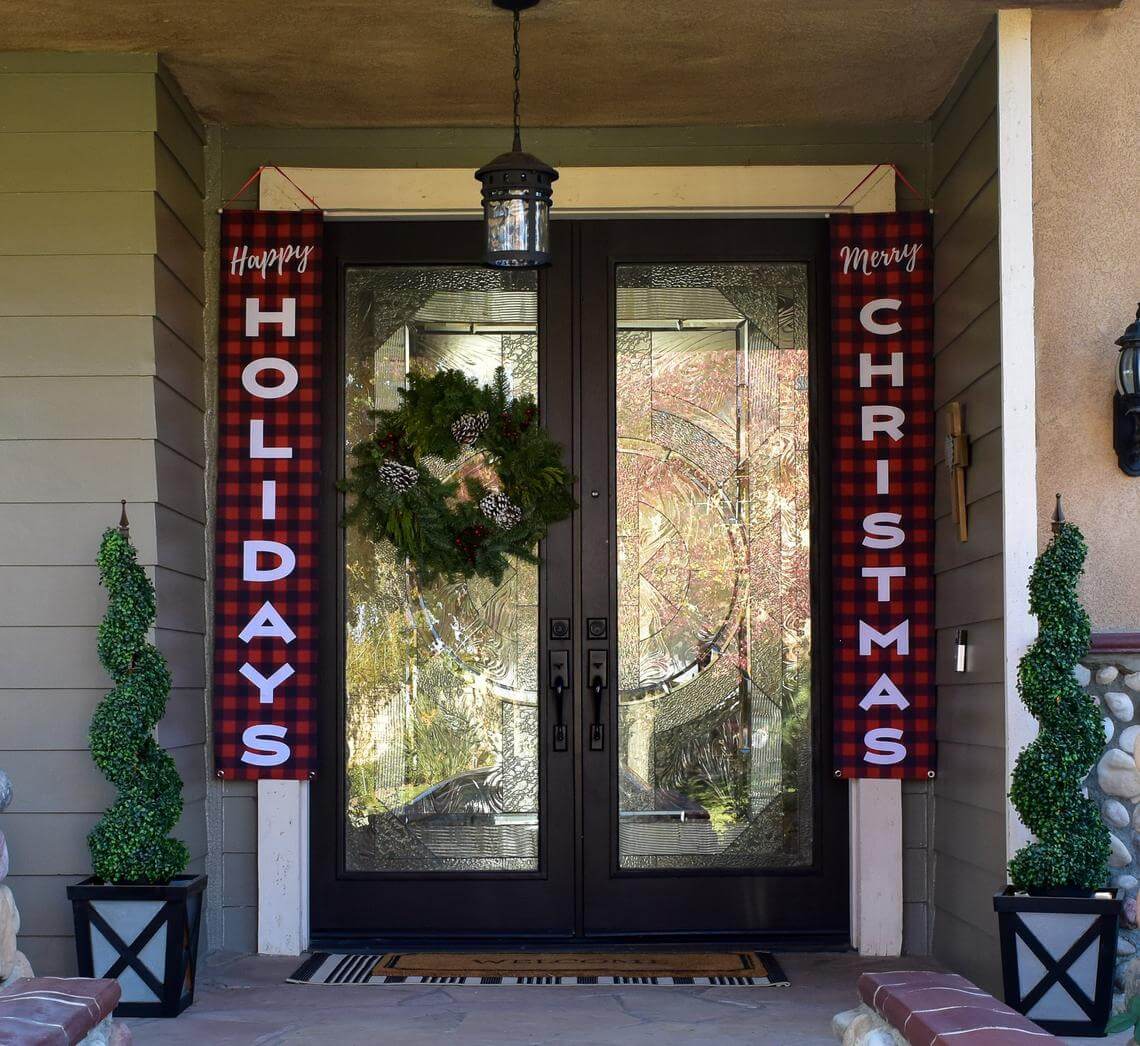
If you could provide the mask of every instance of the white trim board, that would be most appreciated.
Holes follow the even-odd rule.
[[[822,215],[834,211],[874,212],[896,210],[895,174],[892,168],[866,164],[806,166],[626,167],[561,168],[552,215],[566,217],[693,217],[763,215]],[[368,169],[266,168],[259,180],[259,206],[266,210],[300,210],[311,206],[295,186],[312,196],[330,217],[387,219],[476,217],[480,213],[478,188],[469,169]],[[862,955],[898,956],[902,948],[903,900],[901,781],[868,780],[849,782],[851,941]],[[308,824],[308,782],[260,781],[258,785],[258,951],[263,954],[299,954],[309,946],[309,847]]]
[[[1036,463],[1034,273],[1032,197],[1032,137],[1031,10],[1001,10],[997,16],[997,102],[999,197],[999,280],[1001,360],[1003,567],[1006,794],[1017,755],[1036,734],[1036,723],[1021,702],[1016,687],[1018,661],[1037,635],[1037,624],[1029,610],[1027,580],[1036,555],[1038,513]],[[1006,802],[1006,861],[1031,837],[1010,803]]]
[[[563,167],[554,190],[553,218],[686,216],[701,217],[766,214],[815,215],[832,211],[878,211],[895,209],[894,173],[887,165],[817,165],[674,167]],[[311,207],[297,187],[313,198],[330,218],[416,218],[442,219],[480,216],[480,189],[469,168],[331,169],[299,168],[265,169],[260,179],[260,206],[264,209],[290,210]]]

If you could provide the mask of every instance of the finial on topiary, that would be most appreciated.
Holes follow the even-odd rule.
[[[1072,672],[1089,648],[1090,622],[1076,592],[1088,550],[1080,530],[1065,519],[1058,494],[1053,523],[1053,537],[1034,564],[1029,581],[1029,606],[1039,623],[1038,637],[1018,665],[1018,690],[1024,704],[1040,724],[1037,738],[1022,750],[1014,767],[1010,797],[1023,822],[1037,838],[1016,853],[1008,866],[1014,887],[1032,892],[1069,889],[1091,892],[1105,885],[1110,848],[1109,835],[1094,802],[1082,793],[1082,783],[1102,749],[1104,734],[1100,715],[1090,696],[1078,684]]]
[[[129,522],[126,509],[126,499],[121,499],[121,514],[118,531],[125,537],[129,537]]]
[[[104,776],[118,789],[119,797],[87,837],[95,876],[109,883],[166,883],[185,869],[190,856],[184,843],[168,837],[182,813],[182,783],[173,759],[158,744],[153,733],[165,710],[171,686],[170,672],[162,655],[146,638],[156,616],[156,593],[130,541],[124,501],[120,527],[106,529],[97,558],[101,583],[108,591],[108,609],[99,627],[97,644],[99,660],[116,684],[95,710],[89,734],[92,757]]]

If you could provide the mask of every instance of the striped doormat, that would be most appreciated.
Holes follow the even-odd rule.
[[[502,985],[558,986],[563,985],[664,985],[744,987],[789,986],[788,980],[771,953],[751,951],[683,951],[647,950],[614,952],[441,952],[419,951],[361,954],[316,952],[287,980],[291,983],[385,985],[397,984]]]

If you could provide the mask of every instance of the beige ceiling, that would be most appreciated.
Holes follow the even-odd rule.
[[[939,102],[1002,0],[545,0],[523,16],[523,120],[533,126],[854,123],[924,120]],[[203,117],[229,125],[332,126],[480,126],[510,122],[510,15],[482,0],[0,0],[0,37],[6,50],[158,51]]]

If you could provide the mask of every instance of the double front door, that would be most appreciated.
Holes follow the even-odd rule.
[[[552,225],[554,264],[542,271],[491,270],[479,264],[481,226],[470,222],[331,224],[328,228],[321,773],[313,786],[311,912],[316,941],[425,938],[443,941],[806,937],[833,942],[847,933],[846,791],[822,769],[828,745],[827,502],[826,228],[820,221],[787,220],[565,221]],[[369,432],[371,410],[393,407],[407,375],[456,368],[485,382],[503,366],[515,395],[531,394],[577,481],[578,512],[549,531],[538,566],[519,562],[498,585],[479,578],[422,585],[408,562],[341,525],[337,486],[349,449]],[[454,462],[428,462],[441,476],[494,475],[478,453]]]

